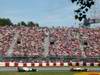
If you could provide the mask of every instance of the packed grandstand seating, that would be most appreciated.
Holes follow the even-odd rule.
[[[0,55],[3,56],[7,56],[8,51],[12,43],[12,40],[14,40],[14,37],[17,32],[18,34],[17,41],[13,47],[13,50],[12,55],[15,57],[19,56],[22,57],[26,56],[31,57],[29,56],[33,57],[37,55],[40,56],[42,56],[44,51],[44,39],[48,36],[49,36],[49,45],[48,56],[71,56],[82,57],[80,56],[90,57],[99,56],[100,54],[100,29],[98,28],[92,29],[94,28],[77,28],[69,27],[71,28],[63,27],[54,27],[50,28],[44,27],[28,27],[22,26],[24,27],[16,26],[17,27],[11,26],[3,26],[5,27],[0,27]],[[49,34],[47,35],[46,36],[46,32],[49,32]]]

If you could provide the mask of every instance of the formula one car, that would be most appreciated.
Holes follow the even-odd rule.
[[[33,68],[23,67],[18,67],[17,70],[18,68],[18,72],[37,72],[38,70]]]
[[[73,68],[71,68],[70,71],[74,71],[83,72],[87,72],[89,70],[85,68],[75,67]]]

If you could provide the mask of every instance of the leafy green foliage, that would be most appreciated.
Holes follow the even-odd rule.
[[[35,25],[32,21],[28,22],[27,26],[28,25],[29,26],[35,26]]]
[[[14,24],[13,24],[9,18],[0,18],[0,26],[13,26]],[[18,22],[16,25],[15,23],[15,26],[35,26],[39,27],[39,24],[35,23],[31,21],[30,21],[26,23],[24,21],[20,21],[22,22]]]
[[[75,3],[75,1],[77,6],[78,4],[79,8],[74,11],[75,13],[75,19],[78,19],[79,21],[83,21],[82,20],[87,18],[87,17],[86,13],[90,10],[88,9],[92,9],[91,8],[95,3],[95,1],[93,0],[71,0],[72,3]]]
[[[9,26],[13,24],[10,19],[6,18],[8,19],[4,18],[0,18],[0,26],[4,26],[8,25]]]

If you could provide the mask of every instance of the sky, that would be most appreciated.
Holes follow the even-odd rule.
[[[74,16],[74,9],[77,8],[74,4],[72,4],[70,0],[0,0],[0,17],[5,18],[10,18],[13,23],[16,23],[22,21],[28,22],[26,21],[32,21],[39,24],[41,26],[49,26],[47,27],[56,26],[70,26],[68,27],[74,26],[74,27],[78,26],[77,21],[75,21]]]

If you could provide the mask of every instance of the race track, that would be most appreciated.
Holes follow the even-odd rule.
[[[40,71],[69,71],[71,69],[68,67],[31,67],[37,69]],[[17,71],[17,67],[0,67],[0,71]],[[100,68],[87,68],[91,71],[95,71],[93,70],[100,72]]]

